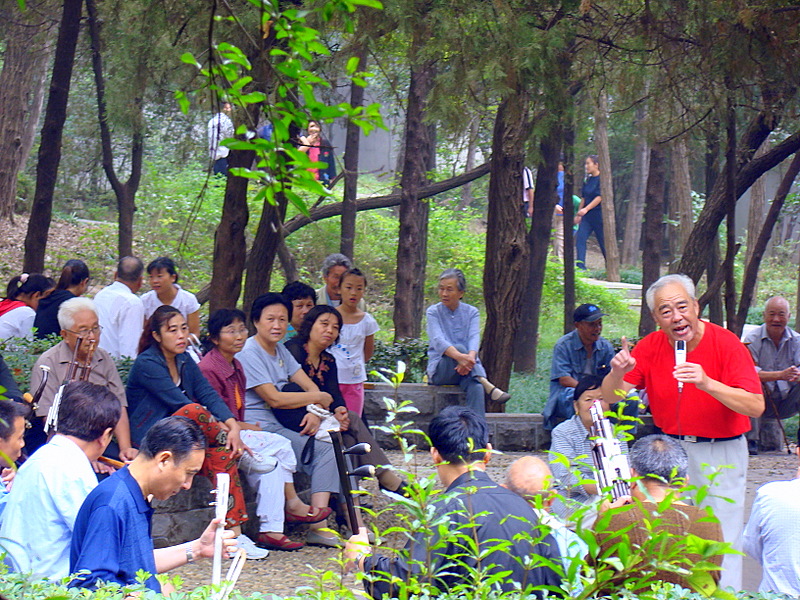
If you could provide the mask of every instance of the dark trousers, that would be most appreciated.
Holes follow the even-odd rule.
[[[576,236],[577,256],[577,263],[578,267],[585,270],[586,268],[585,262],[587,249],[587,243],[590,235],[593,231],[604,257],[606,256],[606,252],[604,242],[604,236],[602,216],[602,211],[598,208],[590,211],[582,217]]]

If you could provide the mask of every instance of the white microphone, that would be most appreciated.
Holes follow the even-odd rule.
[[[686,362],[687,357],[686,344],[684,340],[679,340],[675,342],[675,362],[676,366],[680,365]],[[683,382],[679,380],[678,385],[678,389],[680,393],[683,388]]]

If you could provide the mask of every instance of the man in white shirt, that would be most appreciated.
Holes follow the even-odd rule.
[[[221,111],[211,118],[208,124],[208,134],[209,152],[210,158],[213,164],[213,175],[221,174],[227,176],[228,170],[228,162],[229,148],[221,145],[221,141],[234,136],[234,127],[230,115],[232,111],[232,105],[228,102],[223,102]]]
[[[787,481],[776,481],[768,483],[758,489],[744,533],[743,548],[746,553],[761,563],[763,569],[759,592],[774,592],[796,597],[800,596],[800,529],[798,525],[800,519],[800,468],[795,479]],[[795,450],[800,457],[800,446]]]
[[[115,395],[101,386],[85,382],[73,382],[66,386],[60,403],[57,434],[25,462],[16,475],[0,524],[0,553],[7,552],[6,562],[12,570],[30,574],[35,578],[57,580],[69,575],[70,544],[76,517],[85,498],[98,483],[90,462],[98,459],[106,448],[119,418],[121,407]]]
[[[110,285],[100,290],[94,297],[95,307],[100,324],[103,329],[103,334],[98,345],[116,359],[123,357],[136,357],[144,322],[144,307],[141,299],[136,294],[143,284],[143,262],[137,257],[125,257],[119,260],[115,274],[115,281]]]

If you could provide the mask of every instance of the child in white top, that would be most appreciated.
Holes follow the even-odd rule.
[[[362,299],[366,285],[366,278],[358,268],[351,268],[341,275],[340,282],[341,304],[336,308],[342,316],[343,322],[339,342],[329,349],[336,359],[338,374],[339,386],[347,408],[360,416],[363,412],[364,398],[364,389],[363,384],[367,379],[365,366],[372,356],[374,349],[374,335],[379,329],[376,320],[368,313],[362,310],[358,306]]]
[[[170,305],[178,309],[186,319],[190,333],[199,336],[200,332],[199,310],[200,305],[194,294],[182,289],[177,283],[178,277],[174,261],[167,257],[159,257],[150,263],[147,267],[150,283],[152,289],[141,297],[145,310],[145,319],[149,319],[158,307],[162,305]]]

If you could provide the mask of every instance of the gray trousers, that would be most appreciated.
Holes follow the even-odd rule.
[[[680,442],[689,457],[688,477],[690,486],[710,486],[709,493],[699,506],[710,506],[721,524],[724,540],[732,544],[735,549],[741,551],[745,508],[745,499],[748,459],[747,440],[742,436],[738,439],[721,442],[700,442],[694,443],[683,440]],[[719,584],[721,588],[730,587],[737,591],[741,590],[742,582],[742,556],[727,554],[723,558],[721,579]],[[725,498],[733,499],[733,503],[726,501]]]
[[[485,414],[485,392],[482,384],[478,381],[477,377],[486,377],[485,370],[479,358],[469,375],[463,376],[455,371],[457,363],[454,359],[448,356],[442,356],[433,375],[429,377],[429,385],[458,385],[466,394],[466,406],[481,416]],[[456,344],[455,349],[462,353],[466,353],[466,349],[462,346]]]
[[[763,389],[765,398],[765,410],[763,416],[756,418],[750,418],[751,429],[747,434],[747,439],[758,442],[761,450],[777,450],[783,448],[784,442],[779,419],[785,419],[797,414],[800,409],[800,383],[791,383],[788,393],[785,397],[772,390],[770,386],[764,385]]]

